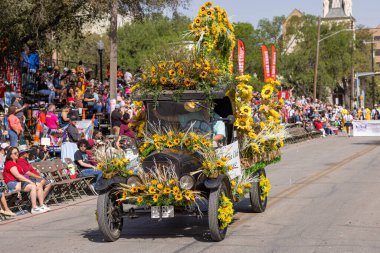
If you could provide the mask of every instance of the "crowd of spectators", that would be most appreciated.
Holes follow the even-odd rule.
[[[297,98],[291,97],[284,101],[285,106],[281,111],[282,123],[287,124],[296,124],[304,127],[313,126],[320,131],[323,137],[327,136],[336,135],[342,130],[347,133],[347,136],[352,137],[352,124],[353,120],[380,120],[380,108],[376,103],[372,109],[362,107],[358,108],[355,107],[351,110],[339,105],[334,105],[330,103],[325,103],[319,100],[312,101],[312,99],[304,96]]]

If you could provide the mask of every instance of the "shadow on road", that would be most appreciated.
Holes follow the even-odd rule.
[[[380,146],[380,140],[374,140],[372,141],[359,142],[351,143],[355,145],[359,145],[374,146]]]
[[[168,219],[164,219],[160,221],[146,217],[142,217],[131,220],[127,218],[124,218],[124,224],[121,236],[119,240],[126,239],[157,239],[191,237],[198,241],[205,242],[212,242],[209,234],[207,221],[207,217],[200,218],[184,216],[179,216],[177,217]],[[92,230],[86,230],[82,232],[82,236],[92,242],[101,243],[106,243],[103,239],[102,235],[100,231],[91,229]]]

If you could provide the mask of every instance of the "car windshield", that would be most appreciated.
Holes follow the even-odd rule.
[[[148,121],[151,125],[163,127],[174,130],[185,131],[192,127],[192,131],[198,132],[204,134],[209,134],[211,131],[210,117],[208,111],[208,109],[198,102],[185,102],[163,101],[159,101],[157,107],[155,108],[153,103],[148,103],[147,107],[147,111]]]

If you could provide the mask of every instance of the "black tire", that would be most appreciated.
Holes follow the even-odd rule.
[[[260,185],[260,184],[259,180],[258,182],[254,182],[250,191],[250,199],[252,211],[255,213],[261,213],[265,211],[267,203],[267,197],[262,201],[260,197],[260,196],[262,192]],[[265,169],[263,169],[256,172],[256,175],[260,178],[261,175],[265,175],[266,177]]]
[[[212,189],[209,196],[208,205],[208,218],[209,226],[211,237],[212,240],[218,242],[223,240],[224,239],[227,232],[227,227],[223,229],[220,229],[220,224],[218,218],[218,211],[220,204],[220,197],[224,192],[224,195],[228,196],[227,192],[227,188],[225,184],[221,182],[221,184],[217,189],[213,190]]]
[[[123,226],[123,220],[122,205],[120,205],[116,202],[117,196],[110,191],[105,193],[98,196],[97,204],[98,224],[100,230],[103,235],[105,241],[109,242],[113,242],[119,239]]]

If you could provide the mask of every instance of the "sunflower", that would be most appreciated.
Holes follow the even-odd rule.
[[[174,144],[175,145],[179,145],[180,143],[180,139],[176,138],[176,140],[175,138],[173,142]]]
[[[216,162],[216,166],[220,168],[225,166],[225,162],[221,160],[217,160]]]
[[[192,83],[190,79],[186,78],[184,81],[185,88],[186,87],[190,87]]]
[[[235,180],[231,180],[231,182],[230,183],[232,188],[234,188],[236,185],[236,181]]]
[[[152,198],[154,202],[158,202],[159,198],[159,195],[158,194],[154,194]]]
[[[207,16],[212,17],[213,15],[213,11],[211,10],[207,10],[206,13]]]
[[[202,44],[203,46],[208,47],[209,43],[208,41],[204,41]]]
[[[175,86],[175,84],[176,86],[178,82],[177,81],[175,78],[172,78],[170,81],[171,84]]]
[[[194,25],[195,27],[199,27],[200,26],[202,22],[201,18],[197,17],[196,17],[194,21]]]
[[[200,73],[200,77],[203,79],[205,79],[206,78],[208,74],[207,71],[203,71]]]
[[[174,69],[170,69],[168,72],[170,76],[174,77],[176,75],[176,71]]]
[[[249,120],[245,117],[240,117],[235,120],[234,127],[235,125],[238,129],[243,130],[249,130],[250,128]]]
[[[269,99],[271,97],[274,90],[272,86],[267,84],[267,85],[264,86],[261,92],[261,95],[263,99]]]
[[[165,77],[160,77],[160,82],[163,86],[164,85],[167,83],[167,78]]]
[[[131,189],[132,194],[133,193],[137,193],[139,191],[139,187],[135,186],[134,185]]]
[[[194,144],[192,148],[193,148],[193,151],[196,151],[200,149],[200,148],[199,144]]]
[[[178,70],[178,72],[180,76],[184,76],[185,72],[182,68]]]
[[[204,6],[209,7],[211,7],[213,3],[210,1],[209,1],[205,3]],[[218,7],[218,6],[217,5],[217,7]]]
[[[156,193],[156,189],[152,186],[150,186],[148,190],[150,194],[155,194]]]
[[[166,146],[169,148],[172,148],[174,145],[173,141],[169,140],[166,142]]]
[[[180,193],[179,193],[175,195],[175,200],[178,202],[182,200],[183,198],[182,194]]]
[[[97,167],[98,170],[100,170],[104,167],[104,163],[98,163],[96,167]]]
[[[184,142],[185,145],[188,146],[192,143],[191,142],[190,139],[185,139]]]
[[[166,67],[166,63],[164,62],[162,62],[158,64],[159,68],[162,70]]]
[[[176,184],[176,180],[174,179],[170,179],[169,182],[170,185],[175,185]]]
[[[252,186],[252,184],[250,183],[246,183],[244,186],[245,188],[250,189]]]
[[[171,189],[167,187],[165,187],[163,191],[164,194],[170,194],[171,193]]]
[[[242,194],[243,193],[243,189],[240,187],[239,186],[236,190],[236,191],[238,194]]]
[[[168,141],[167,140],[167,136],[166,135],[162,135],[161,137],[161,141],[164,142]]]
[[[178,138],[182,139],[185,135],[185,133],[181,132],[178,133]]]
[[[164,185],[162,183],[158,183],[160,184],[157,184],[157,189],[161,190],[164,189]]]
[[[248,136],[252,139],[256,139],[257,138],[257,134],[252,130],[248,133]]]
[[[136,202],[140,204],[142,201],[143,203],[143,197],[139,196],[136,201],[138,201]]]
[[[228,157],[224,156],[220,159],[224,162],[226,162],[230,159]]]
[[[158,180],[154,179],[151,181],[151,184],[155,186],[156,185],[158,184]]]
[[[150,72],[152,76],[156,75],[156,70],[155,66],[152,66]]]
[[[201,67],[201,64],[197,63],[194,63],[193,66],[193,68],[198,69],[202,68]]]
[[[185,194],[186,199],[190,200],[194,200],[195,199],[194,195],[192,191],[186,191]]]
[[[175,186],[175,188],[174,186],[172,190],[173,194],[178,195],[176,194],[180,194],[180,192],[181,192],[179,187],[177,186]]]
[[[248,106],[243,106],[240,108],[240,112],[242,115],[249,116],[251,115],[252,109]]]
[[[272,117],[276,119],[280,118],[281,117],[279,113],[275,110],[274,109],[270,109],[269,112]]]

